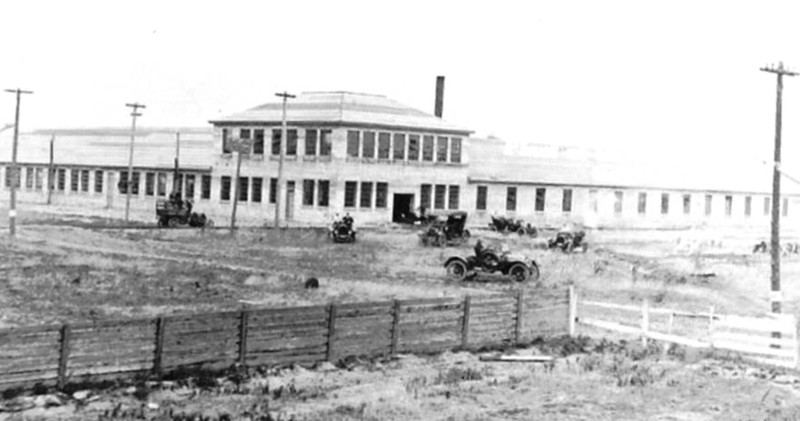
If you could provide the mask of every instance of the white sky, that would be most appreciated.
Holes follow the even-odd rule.
[[[758,68],[781,60],[800,71],[800,3],[788,1],[552,1],[548,2],[318,1],[42,1],[3,1],[0,26],[0,89],[22,87],[36,92],[23,98],[21,128],[129,126],[127,102],[138,101],[148,105],[139,124],[150,126],[203,126],[210,119],[274,100],[274,91],[344,90],[382,94],[432,113],[436,75],[446,75],[444,116],[448,121],[514,142],[565,144],[603,148],[639,146],[658,155],[669,149],[686,157],[687,147],[711,159],[732,156],[771,156],[774,133],[775,77]],[[784,162],[800,161],[800,83],[800,77],[784,80]],[[13,121],[14,95],[3,93],[0,102],[0,124]]]

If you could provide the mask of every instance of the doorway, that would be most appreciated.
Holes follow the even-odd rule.
[[[295,188],[295,181],[287,181],[286,189],[286,200],[285,217],[286,221],[292,221],[293,219]]]
[[[405,223],[413,223],[413,219],[411,214],[414,195],[412,194],[393,194],[393,207],[392,222]]]

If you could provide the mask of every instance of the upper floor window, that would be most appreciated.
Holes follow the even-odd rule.
[[[447,162],[448,146],[448,137],[437,137],[437,147],[436,162]]]
[[[359,152],[360,132],[358,131],[349,130],[347,133],[347,149],[346,149],[348,157],[359,157]]]
[[[461,138],[453,137],[450,141],[450,163],[461,163]]]
[[[381,132],[378,136],[378,159],[389,159],[390,155],[390,151],[391,143],[390,133]]]
[[[264,155],[264,141],[265,137],[264,133],[264,129],[255,129],[253,133],[254,140],[253,143],[253,155]]]
[[[305,129],[305,156],[316,156],[317,152],[318,130],[314,129]]]
[[[232,149],[230,144],[229,141],[230,141],[229,136],[229,129],[223,127],[222,132],[222,152],[226,154],[232,153]]]
[[[405,135],[400,133],[394,134],[393,155],[393,159],[396,160],[401,161],[405,160]]]
[[[434,153],[434,137],[430,135],[423,136],[422,161],[433,161]]]
[[[408,139],[408,161],[418,161],[420,157],[420,139],[419,135],[411,134]]]
[[[375,140],[376,134],[372,131],[364,131],[362,134],[362,158],[375,158]]]

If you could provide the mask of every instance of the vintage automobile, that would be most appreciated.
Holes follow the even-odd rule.
[[[563,252],[568,253],[578,250],[586,252],[588,248],[588,244],[585,240],[585,231],[572,227],[566,227],[568,228],[563,228],[557,232],[555,237],[548,240],[548,248],[553,249],[561,249]]]
[[[511,278],[517,282],[524,282],[528,280],[538,280],[540,273],[537,263],[532,259],[517,253],[511,252],[504,247],[484,247],[479,239],[475,246],[473,255],[465,256],[452,256],[447,259],[444,265],[449,278],[457,280],[465,280],[474,278],[480,273],[493,273],[498,272]]]
[[[538,230],[533,226],[530,223],[526,224],[522,220],[499,216],[491,216],[491,221],[488,225],[490,230],[505,233],[516,233],[520,235],[528,235],[535,238],[538,234]]]
[[[212,219],[206,217],[205,213],[200,213],[192,212],[192,202],[189,200],[184,200],[174,193],[167,200],[161,199],[156,202],[156,217],[159,227],[177,227],[183,225],[188,225],[192,227],[213,227],[214,223]]]
[[[343,218],[336,218],[333,222],[328,235],[337,243],[350,243],[356,241],[356,231],[354,227],[354,219],[347,213]]]
[[[439,212],[429,214],[436,218],[419,233],[420,243],[426,246],[436,246],[443,247],[449,245],[457,245],[461,244],[470,238],[471,234],[469,230],[465,228],[468,213],[464,211],[452,211],[448,212]]]

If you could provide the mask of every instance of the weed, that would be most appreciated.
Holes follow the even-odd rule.
[[[433,382],[434,385],[438,385],[442,384],[447,385],[458,384],[463,381],[483,380],[483,376],[480,371],[470,368],[463,369],[459,367],[452,367],[444,372],[440,370]]]
[[[601,355],[597,354],[590,354],[578,360],[578,364],[583,372],[590,372],[594,371],[598,369],[602,366],[603,359]]]

